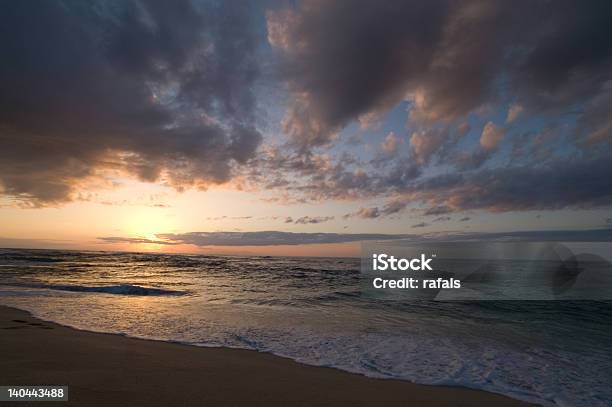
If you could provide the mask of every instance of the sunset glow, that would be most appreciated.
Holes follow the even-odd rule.
[[[208,20],[208,3],[186,5],[179,15],[125,5],[127,15],[141,16],[122,25],[122,7],[85,8],[79,21],[48,3],[49,14],[59,18],[43,20],[40,31],[30,32],[4,59],[0,125],[0,246],[208,253],[213,252],[322,255],[358,255],[358,234],[433,236],[526,231],[587,230],[611,226],[609,207],[611,196],[609,144],[610,59],[605,47],[591,49],[593,56],[560,52],[547,36],[573,36],[562,22],[576,13],[536,8],[530,15],[537,21],[525,33],[505,5],[457,5],[443,11],[432,4],[414,10],[407,4],[384,9],[365,4],[339,24],[327,24],[345,11],[330,4],[306,1],[295,4],[265,4],[214,9],[226,17]],[[291,241],[256,247],[184,243],[191,233],[232,233],[238,232],[330,233],[344,235],[323,245]],[[358,40],[363,15],[384,22],[366,42]],[[26,55],[49,51],[45,71],[29,64]],[[599,31],[584,31],[584,41],[599,43]],[[425,33],[415,29],[426,18],[433,18]],[[596,26],[601,14],[594,12],[586,27]],[[218,21],[227,21],[236,31],[222,31]],[[548,65],[546,55],[559,55],[559,61]],[[7,29],[22,30],[15,22],[6,21]],[[474,23],[454,25],[466,16]],[[497,15],[510,15],[500,25]],[[167,31],[155,31],[161,26],[173,27]],[[482,27],[476,36],[470,27]]]

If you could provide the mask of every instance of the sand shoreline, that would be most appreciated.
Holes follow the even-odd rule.
[[[34,318],[26,311],[0,306],[0,358],[2,365],[0,372],[0,385],[69,385],[70,401],[62,405],[87,406],[347,406],[413,405],[418,406],[526,406],[530,404],[504,396],[477,390],[455,387],[420,385],[401,380],[375,379],[330,368],[303,365],[289,359],[255,351],[224,348],[206,348],[78,330]],[[23,406],[28,402],[2,403]]]

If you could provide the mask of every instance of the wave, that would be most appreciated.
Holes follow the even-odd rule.
[[[65,285],[39,284],[31,284],[29,285],[18,285],[34,288],[76,292],[83,292],[102,293],[120,295],[149,296],[157,296],[172,295],[176,296],[189,294],[184,291],[171,290],[127,284],[100,286]]]
[[[60,258],[41,256],[24,256],[4,255],[0,255],[0,261],[17,261],[21,262],[42,263],[52,263],[61,262],[64,260]]]

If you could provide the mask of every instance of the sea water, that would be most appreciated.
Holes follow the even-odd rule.
[[[401,379],[423,384],[454,385],[486,390],[545,405],[566,406],[608,406],[612,399],[612,303],[589,301],[483,301],[479,302],[409,301],[383,301],[361,294],[360,287],[359,259],[224,256],[0,249],[0,304],[28,310],[38,317],[76,328],[201,346],[243,348],[284,356],[306,364],[332,367],[373,377]]]

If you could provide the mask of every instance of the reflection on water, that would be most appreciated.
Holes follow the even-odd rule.
[[[238,347],[270,352],[310,364],[331,366],[376,377],[395,377],[422,383],[459,385],[480,388],[550,405],[590,406],[607,404],[612,397],[607,378],[612,376],[612,304],[608,302],[513,302],[491,301],[484,302],[380,301],[360,294],[359,259],[266,258],[259,257],[204,256],[17,250],[0,250],[0,303],[26,309],[43,318],[84,329],[118,333],[154,339],[178,341],[196,345]]]

